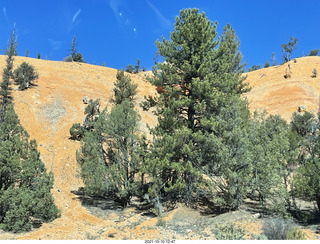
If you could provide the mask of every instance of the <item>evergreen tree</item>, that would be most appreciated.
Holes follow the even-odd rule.
[[[132,64],[131,64],[127,65],[127,66],[125,71],[129,73],[133,73],[134,71],[134,66],[133,68]]]
[[[252,152],[251,165],[252,169],[251,190],[257,192],[260,204],[270,210],[277,214],[286,215],[289,208],[290,210],[289,194],[287,190],[289,173],[288,170],[288,163],[293,152],[290,146],[289,135],[290,131],[286,121],[279,116],[270,115],[267,119],[263,113],[260,117],[256,115],[251,128],[250,136],[251,146],[250,151]]]
[[[271,59],[272,65],[273,66],[277,65],[276,64],[276,59],[275,52],[273,52],[272,55]]]
[[[12,104],[7,107],[4,119],[0,126],[0,149],[1,153],[0,162],[0,216],[4,216],[0,221],[0,225],[4,230],[18,232],[31,230],[31,216],[38,218],[46,222],[51,221],[59,216],[59,211],[55,205],[53,197],[50,191],[53,186],[53,177],[52,173],[47,174],[44,164],[40,159],[40,155],[36,148],[37,146],[34,140],[28,141],[29,136],[20,124],[18,117],[14,111]]]
[[[6,66],[3,71],[2,78],[2,82],[0,86],[1,87],[0,94],[1,98],[0,103],[0,123],[3,121],[6,111],[8,105],[11,104],[13,99],[11,95],[12,88],[10,87],[11,83],[10,79],[13,75],[12,71],[13,65],[14,55],[16,54],[16,50],[17,44],[15,40],[15,29],[13,29],[13,32],[9,43],[10,43],[8,47],[6,52],[7,54],[6,62]]]
[[[282,49],[283,57],[283,63],[289,62],[291,60],[291,56],[294,49],[295,50],[297,48],[297,44],[298,40],[297,38],[293,38],[291,35],[290,40],[287,44],[283,44],[281,45]]]
[[[319,50],[320,49],[313,49],[315,50],[311,50],[308,56],[318,56]]]
[[[110,101],[116,105],[120,104],[127,99],[129,100],[133,107],[133,101],[136,94],[137,84],[132,84],[130,76],[125,75],[123,70],[118,70],[117,72],[116,81],[114,84],[114,96]]]
[[[139,73],[140,69],[140,59],[137,59],[137,62],[134,68],[134,72],[135,74]]]
[[[138,154],[139,148],[137,132],[138,122],[138,114],[131,106],[130,101],[126,100],[115,106],[111,111],[105,126],[104,132],[106,136],[105,140],[108,148],[107,157],[107,176],[110,183],[114,189],[116,195],[125,207],[129,203],[133,194],[136,190],[137,185],[135,177],[138,172],[139,160]]]
[[[10,79],[12,76],[13,56],[15,47],[14,36],[14,30],[8,50],[7,65],[3,72],[3,80],[0,91],[1,99],[0,143],[0,227],[7,231],[21,232],[30,230],[32,226],[30,217],[35,217],[45,221],[51,221],[59,216],[59,209],[54,205],[53,197],[50,191],[53,185],[53,177],[52,172],[48,174],[37,150],[37,146],[34,140],[29,141],[29,135],[21,125],[18,117],[14,110],[10,90]]]
[[[17,56],[18,55],[17,51],[17,47],[16,34],[15,26],[14,26],[10,41],[9,42],[7,46],[7,48],[5,54],[6,55],[9,57]]]
[[[187,203],[191,201],[201,182],[200,172],[203,173],[205,168],[211,171],[207,174],[214,174],[212,169],[216,169],[217,160],[216,155],[219,148],[220,134],[217,127],[219,123],[216,118],[224,108],[229,107],[231,100],[236,101],[240,100],[240,95],[248,90],[241,75],[244,67],[241,63],[241,55],[238,49],[239,43],[234,31],[230,26],[226,27],[219,43],[216,39],[216,25],[207,19],[205,13],[201,13],[196,9],[185,9],[180,11],[180,16],[176,17],[176,22],[169,41],[162,37],[162,42],[157,41],[158,53],[165,61],[161,63],[157,63],[154,69],[154,78],[150,80],[152,84],[163,88],[164,92],[155,98],[149,98],[143,105],[144,109],[156,105],[155,113],[158,117],[158,125],[150,131],[154,137],[150,155],[146,161],[146,168],[155,183],[153,188],[156,196],[169,196],[172,192],[174,197],[184,198]]]
[[[114,96],[113,102],[114,106],[110,113],[107,113],[106,109],[102,112],[96,113],[96,106],[90,103],[86,109],[87,116],[91,115],[92,119],[88,118],[91,129],[84,133],[84,137],[82,141],[82,146],[80,150],[77,154],[77,160],[81,166],[81,175],[85,184],[85,191],[90,194],[97,195],[107,195],[115,197],[124,207],[129,203],[132,196],[137,193],[140,183],[137,179],[137,175],[140,161],[139,158],[140,151],[138,132],[138,114],[133,108],[132,102],[136,91],[137,85],[133,85],[129,77],[125,76],[123,71],[118,71],[117,80],[115,83]]]
[[[13,78],[15,82],[15,83],[19,85],[19,90],[22,90],[27,89],[32,85],[34,85],[34,81],[36,81],[37,80],[39,76],[34,67],[25,62],[23,62],[13,73]]]
[[[292,120],[292,129],[298,134],[299,144],[300,157],[298,158],[299,166],[294,177],[294,181],[293,183],[295,196],[303,199],[309,201],[315,201],[317,205],[318,211],[320,211],[320,143],[320,112],[317,118],[312,114],[306,111],[303,115],[294,114]]]
[[[96,122],[100,115],[100,99],[93,101],[91,98],[88,104],[88,105],[85,109],[84,113],[86,116],[82,126],[80,123],[74,123],[70,129],[69,131],[72,139],[76,140],[80,140],[85,136],[85,132],[94,130],[94,123]]]
[[[76,62],[85,62],[81,53],[78,52],[77,47],[78,43],[76,41],[76,36],[74,36],[72,42],[70,51],[70,55],[65,58],[65,61],[69,61],[67,60],[71,59],[71,61]],[[39,54],[38,57],[39,59]]]
[[[270,67],[270,64],[267,59],[264,66],[264,68],[266,68]]]
[[[74,36],[72,41],[71,48],[71,54],[70,54],[72,58],[73,61],[75,58],[77,53],[78,53],[76,48],[77,44],[76,40],[76,36]]]
[[[249,72],[261,69],[263,67],[260,65],[253,65],[248,69],[248,73]]]

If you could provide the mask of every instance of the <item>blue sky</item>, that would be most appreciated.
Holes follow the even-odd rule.
[[[281,63],[281,44],[288,43],[290,36],[298,38],[298,47],[293,54],[293,58],[306,55],[313,49],[320,49],[320,0],[270,0],[266,1],[252,0],[97,0],[57,0],[53,1],[45,0],[0,0],[0,53],[3,54],[15,23],[17,32],[18,52],[19,56],[24,56],[28,48],[30,57],[36,57],[39,52],[42,59],[56,60],[61,61],[68,53],[74,35],[78,43],[77,49],[88,63],[100,65],[104,62],[106,66],[119,69],[124,68],[129,64],[135,64],[138,57],[141,61],[141,66],[150,69],[154,64],[154,58],[157,50],[154,42],[162,36],[169,38],[175,19],[181,9],[193,7],[203,10],[211,21],[218,21],[218,36],[222,31],[224,26],[228,23],[234,28],[241,42],[241,51],[247,61],[247,68],[254,64],[264,65],[266,60],[271,58],[272,52],[276,53],[277,60]]]

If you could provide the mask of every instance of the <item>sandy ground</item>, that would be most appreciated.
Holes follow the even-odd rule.
[[[17,91],[15,86],[14,97],[15,109],[24,127],[28,132],[31,138],[37,140],[42,159],[48,170],[54,173],[55,180],[53,190],[56,204],[61,211],[61,217],[50,223],[44,223],[40,228],[28,233],[16,234],[0,232],[0,239],[39,239],[43,240],[74,239],[166,239],[170,230],[164,231],[157,227],[157,218],[147,218],[137,214],[129,214],[134,210],[130,209],[125,210],[124,216],[129,215],[122,221],[115,221],[115,216],[111,215],[101,218],[94,215],[86,208],[82,206],[78,196],[71,192],[78,190],[83,184],[81,180],[77,175],[79,168],[76,161],[76,150],[80,147],[80,143],[69,139],[69,130],[73,123],[82,123],[84,119],[84,110],[86,105],[82,103],[82,99],[85,95],[92,99],[100,99],[102,108],[106,106],[110,108],[109,100],[112,94],[113,83],[116,79],[116,70],[110,68],[78,63],[70,63],[42,60],[20,57],[16,57],[14,63],[15,67],[24,61],[34,66],[39,74],[39,79],[35,86],[25,91]],[[246,95],[250,103],[250,111],[266,109],[272,114],[280,114],[289,121],[292,114],[301,105],[306,105],[308,111],[317,112],[319,105],[320,77],[311,78],[312,71],[315,67],[320,73],[320,57],[306,57],[297,59],[296,64],[291,60],[292,70],[292,78],[284,79],[286,65],[272,67],[248,73],[247,81],[253,88],[251,92]],[[156,93],[155,88],[146,81],[143,74],[131,75],[133,82],[138,84],[138,93],[136,101],[138,105],[145,95],[152,95]],[[149,112],[145,112],[138,108],[142,120],[140,126],[142,131],[147,132],[146,123],[152,126],[156,125],[156,118]],[[179,210],[170,211],[165,217],[168,222]],[[5,57],[0,55],[0,70],[3,70],[5,63]],[[186,235],[180,234],[172,234],[171,238],[184,239]],[[131,223],[135,223],[134,227]]]

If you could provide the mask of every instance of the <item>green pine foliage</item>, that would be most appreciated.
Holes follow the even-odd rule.
[[[79,124],[81,123],[74,123],[70,129],[70,132],[69,130],[71,137],[71,139],[80,141],[84,136],[85,131],[84,127]]]
[[[111,100],[113,107],[110,112],[105,109],[100,113],[100,100],[90,101],[85,111],[86,116],[83,126],[75,123],[70,130],[71,138],[81,141],[81,147],[77,154],[77,160],[81,168],[80,174],[84,182],[86,194],[113,197],[125,206],[129,204],[132,196],[148,195],[148,199],[161,214],[163,201],[176,200],[191,204],[201,197],[205,197],[221,208],[232,210],[239,209],[245,198],[249,196],[259,201],[261,209],[278,216],[288,217],[293,204],[291,197],[297,197],[310,201],[315,201],[320,207],[319,166],[320,144],[319,119],[310,113],[294,114],[290,126],[280,116],[261,114],[250,115],[248,101],[241,96],[250,90],[243,74],[245,67],[240,50],[240,42],[233,28],[228,23],[219,38],[216,31],[217,24],[208,20],[205,14],[196,9],[183,9],[177,17],[169,39],[162,38],[156,42],[159,60],[153,69],[154,76],[148,79],[151,83],[159,88],[159,94],[144,101],[141,105],[145,110],[154,107],[153,111],[158,119],[158,124],[149,130],[154,139],[148,142],[138,131],[139,116],[133,107],[137,86],[131,82],[130,76],[126,76],[123,70],[119,70],[114,85],[114,95]],[[283,47],[289,60],[297,42],[294,38],[290,43]],[[232,225],[225,230],[230,231],[238,238],[244,234]],[[139,72],[139,61],[135,67],[130,66],[128,72]],[[14,181],[13,174],[8,173],[7,182]],[[19,171],[15,168],[4,168],[5,172]],[[148,178],[148,190],[142,188]],[[293,237],[301,238],[299,233],[292,233]],[[272,65],[277,64],[273,53]],[[293,169],[295,165],[300,165],[298,170]],[[293,175],[293,185],[291,185],[291,175]]]
[[[85,63],[84,59],[83,58],[82,54],[77,51],[77,47],[78,43],[76,41],[76,36],[74,36],[72,42],[70,52],[70,54],[64,58],[64,61],[67,62],[80,62]],[[39,59],[39,54],[38,57]]]
[[[15,29],[13,29],[13,32],[11,38],[10,43],[8,46],[6,51],[7,55],[6,62],[6,66],[3,71],[2,76],[2,81],[0,85],[0,122],[3,121],[7,108],[8,105],[12,103],[13,98],[11,94],[12,88],[10,87],[11,83],[11,79],[13,75],[13,70],[12,72],[13,67],[13,63],[14,57],[16,53],[16,48],[17,44],[15,38]]]
[[[319,50],[320,49],[313,49],[315,50],[311,50],[308,56],[318,56]]]
[[[53,197],[50,191],[53,186],[53,177],[52,173],[48,174],[37,150],[37,146],[34,140],[29,141],[29,136],[20,124],[18,117],[14,111],[13,107],[11,104],[8,108],[3,121],[0,126],[0,149],[1,153],[0,164],[0,173],[1,177],[0,184],[0,216],[2,216],[2,220],[0,220],[1,226],[4,230],[18,232],[31,230],[31,221],[30,217],[36,217],[46,222],[51,221],[59,216],[59,209],[55,206]]]
[[[134,72],[135,74],[139,73],[140,69],[140,59],[137,59],[137,62],[134,68]]]
[[[18,117],[14,110],[10,89],[11,82],[14,50],[16,47],[14,40],[14,30],[10,46],[7,50],[8,55],[6,68],[4,70],[0,93],[1,98],[0,102],[1,110],[0,133],[0,227],[6,231],[20,232],[31,230],[32,226],[31,217],[37,218],[45,222],[51,221],[59,216],[59,211],[54,202],[53,196],[50,192],[53,186],[53,177],[52,173],[47,174],[45,166],[40,159],[40,154],[37,149],[37,143],[33,140],[29,141],[29,135],[21,125]]]
[[[320,112],[317,118],[312,114],[306,111],[303,115],[294,114],[292,121],[292,129],[296,131],[299,127],[298,133],[299,143],[300,156],[298,162],[300,167],[298,168],[294,178],[293,187],[294,185],[294,192],[295,196],[308,201],[315,201],[319,212],[320,210],[320,143]],[[295,122],[298,121],[299,123]]]
[[[316,78],[318,74],[317,69],[313,69],[312,74],[311,78],[312,76],[312,78]]]
[[[291,36],[290,39],[290,40],[287,44],[283,44],[281,45],[282,49],[283,57],[283,63],[289,62],[291,60],[291,56],[293,51],[294,50],[298,47],[297,46],[298,39]]]
[[[288,124],[279,116],[270,115],[266,119],[263,114],[261,118],[257,117],[253,123],[252,130],[250,134],[251,140],[251,149],[252,155],[251,162],[252,172],[251,189],[257,192],[260,204],[275,213],[282,215],[286,215],[289,208],[290,208],[289,195],[287,191],[287,186],[283,183],[287,181],[288,171],[287,163],[292,155],[292,151],[290,145],[289,136],[290,132]],[[266,205],[267,202],[271,202],[271,204]]]
[[[125,71],[129,73],[133,73],[134,71],[134,66],[133,68],[132,64],[131,64],[127,65],[127,66]]]
[[[16,84],[19,85],[19,90],[24,90],[30,88],[30,86],[34,85],[34,81],[36,81],[37,80],[39,76],[34,67],[25,62],[23,62],[13,73],[13,78]]]
[[[96,102],[91,101],[85,111],[87,115],[85,128],[88,128],[84,134],[81,147],[77,154],[77,160],[81,167],[81,175],[85,184],[85,190],[88,194],[113,197],[119,201],[123,207],[130,203],[131,197],[138,192],[139,186],[141,182],[137,180],[137,176],[140,165],[140,139],[138,135],[138,124],[139,118],[138,114],[133,107],[133,102],[137,85],[132,84],[130,78],[124,75],[124,71],[118,71],[117,80],[115,83],[113,102],[114,106],[109,114],[106,109],[100,113]],[[77,134],[80,129],[76,129],[77,126],[73,126]]]
[[[129,101],[132,105],[133,106],[134,97],[136,94],[137,84],[132,84],[130,76],[126,75],[125,74],[123,70],[118,70],[117,72],[116,81],[114,84],[114,96],[110,101],[116,105],[120,104],[127,99],[129,99]]]
[[[248,73],[249,72],[261,69],[263,67],[260,65],[253,65],[248,69]]]
[[[153,144],[150,148],[151,152],[147,160],[147,167],[154,182],[159,195],[168,196],[172,193],[175,197],[182,198],[188,203],[200,192],[202,179],[201,174],[206,174],[211,177],[223,174],[231,179],[233,174],[238,173],[224,171],[222,160],[227,161],[226,155],[232,155],[230,146],[222,139],[223,133],[223,124],[226,124],[226,120],[231,121],[230,116],[234,114],[231,110],[235,110],[232,104],[242,103],[240,95],[248,91],[249,89],[242,74],[245,64],[241,64],[242,56],[239,50],[239,41],[230,25],[226,26],[220,40],[217,40],[216,25],[208,20],[204,13],[199,13],[198,9],[184,9],[176,19],[175,26],[169,40],[162,38],[162,42],[157,40],[158,54],[165,60],[154,67],[154,78],[150,80],[152,84],[163,88],[164,92],[154,99],[149,99],[143,105],[145,109],[155,105],[155,113],[158,117],[158,125],[150,131],[154,137]],[[246,102],[243,101],[244,110],[234,112],[243,124],[247,113]],[[242,124],[237,128],[231,128],[237,130],[241,130]],[[232,191],[228,189],[226,195]],[[219,154],[222,150],[224,155]]]
[[[265,68],[271,67],[270,66],[270,64],[268,60],[266,60],[264,67]]]

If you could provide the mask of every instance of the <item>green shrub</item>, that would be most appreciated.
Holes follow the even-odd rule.
[[[160,226],[165,228],[166,226],[166,222],[163,218],[159,217],[157,222],[156,225],[156,226]]]
[[[317,70],[315,68],[312,73],[312,78],[316,78],[317,76]]]
[[[32,204],[32,192],[26,189],[9,187],[9,189],[3,192],[0,198],[0,206],[3,213],[5,213],[4,218],[2,222],[2,226],[3,230],[7,231],[11,231],[17,233],[17,232],[30,231],[32,226],[30,219]]]
[[[258,235],[252,234],[251,237],[252,235],[252,240],[268,240],[268,238],[264,235],[262,234]]]
[[[239,226],[233,223],[229,222],[221,225],[214,225],[211,227],[216,239],[219,240],[245,240],[245,230],[243,229]]]
[[[32,84],[33,86],[33,82],[39,78],[38,74],[33,66],[25,62],[23,62],[13,73],[13,78],[16,84],[19,85],[19,90],[23,90],[29,88]]]
[[[296,227],[292,228],[287,234],[286,240],[287,239],[288,240],[306,240],[306,236],[305,236],[304,232]]]
[[[74,62],[80,62],[85,63],[84,59],[83,58],[82,54],[78,53],[77,52],[73,59]]]
[[[263,234],[269,239],[267,240],[286,240],[289,232],[293,227],[293,223],[292,221],[279,218],[272,218],[274,219],[269,219],[264,221],[262,229],[263,230]]]
[[[126,67],[125,71],[129,73],[133,73],[134,72],[134,68],[133,68],[132,64],[130,64]]]
[[[73,62],[72,56],[68,55],[70,56],[66,56],[64,59],[64,62]]]
[[[317,56],[319,51],[319,49],[314,49],[316,50],[311,50],[309,54],[309,56]]]
[[[80,139],[84,136],[85,130],[83,126],[82,126],[78,123],[74,123],[70,129],[70,130],[71,139],[78,140],[82,140]]]
[[[261,69],[262,68],[261,65],[253,65],[248,69],[248,73],[249,72]]]

